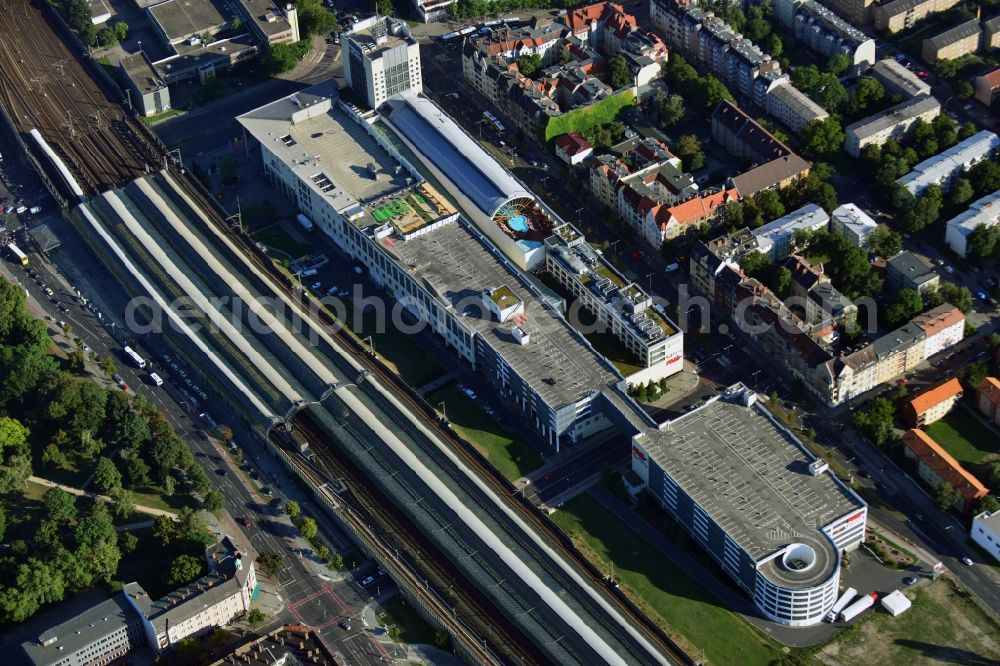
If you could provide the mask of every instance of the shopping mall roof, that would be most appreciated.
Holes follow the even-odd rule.
[[[386,109],[384,114],[390,124],[422,153],[488,217],[493,217],[504,204],[519,198],[535,198],[520,183],[444,112],[427,99],[407,91],[390,98],[385,104]]]

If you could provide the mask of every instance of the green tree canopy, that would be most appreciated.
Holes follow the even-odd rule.
[[[705,159],[700,140],[694,135],[688,134],[680,137],[674,148],[675,155],[682,160],[685,171],[691,171],[696,170],[704,166]]]
[[[224,505],[224,498],[222,494],[217,491],[210,491],[204,496],[203,507],[206,510],[214,513],[220,511]]]
[[[868,238],[869,248],[873,253],[886,258],[894,256],[902,250],[902,239],[900,235],[884,224],[879,224],[871,233]]]
[[[51,488],[45,492],[42,498],[42,503],[45,510],[45,514],[48,519],[60,523],[65,523],[74,520],[77,515],[77,509],[74,496],[66,492],[59,488]]]
[[[628,65],[624,57],[621,53],[617,53],[608,60],[608,83],[616,90],[628,86],[630,81]]]
[[[901,289],[897,295],[895,300],[888,308],[886,317],[890,326],[897,327],[908,321],[918,314],[922,312],[924,308],[923,300],[920,294],[914,290],[908,289]]]
[[[935,488],[934,495],[935,504],[943,511],[947,511],[952,508],[958,501],[960,496],[957,490],[951,485],[947,483],[942,483]]]
[[[304,538],[311,539],[315,538],[318,532],[318,526],[313,518],[307,516],[302,518],[298,525],[299,534]]]
[[[191,555],[185,554],[181,554],[174,559],[171,563],[167,575],[167,585],[173,588],[179,587],[198,579],[202,573],[202,564],[201,560]]]
[[[830,57],[827,62],[827,70],[834,76],[839,77],[847,71],[851,64],[850,58],[845,53],[837,53]]]
[[[94,473],[94,484],[98,491],[103,494],[109,494],[122,488],[122,475],[110,459],[102,456],[98,459]]]
[[[845,134],[838,118],[831,116],[821,120],[815,119],[810,121],[803,129],[801,138],[806,151],[814,155],[824,156],[835,155],[839,153],[845,140]]]
[[[872,400],[867,409],[854,412],[852,419],[852,426],[864,436],[871,440],[876,446],[882,446],[889,442],[892,432],[894,409],[892,403],[886,398],[879,397]]]

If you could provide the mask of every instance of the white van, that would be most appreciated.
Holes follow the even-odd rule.
[[[159,374],[154,373],[150,373],[149,376],[150,380],[157,386],[162,386],[164,382],[163,382],[162,378],[157,375]]]
[[[40,206],[32,206],[29,210],[30,214],[39,214],[42,210]]]
[[[318,270],[311,268],[301,271],[300,276],[303,277],[311,277],[316,275]]]

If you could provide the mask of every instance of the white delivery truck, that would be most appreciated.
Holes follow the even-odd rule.
[[[826,621],[830,622],[834,622],[843,609],[857,596],[857,590],[852,587],[848,587],[840,597],[836,601],[826,616]]]
[[[874,605],[878,599],[878,593],[873,591],[857,600],[842,611],[841,618],[844,623],[850,621]]]

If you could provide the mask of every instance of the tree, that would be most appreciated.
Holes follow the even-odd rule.
[[[123,553],[130,553],[134,551],[138,545],[139,540],[137,536],[130,531],[124,531],[120,537],[120,547]]]
[[[541,56],[538,54],[528,54],[515,59],[519,72],[526,77],[530,77],[541,67]]]
[[[987,258],[995,256],[1000,249],[1000,226],[992,225],[980,225],[974,229],[968,238],[967,245],[967,255],[980,258]]]
[[[112,27],[116,41],[119,42],[124,41],[127,37],[129,33],[129,25],[124,21],[116,21]]]
[[[971,167],[967,173],[970,181],[978,196],[983,196],[993,192],[1000,188],[1000,163],[996,160],[982,160]]]
[[[296,0],[296,6],[302,36],[314,36],[328,34],[337,24],[336,17],[322,6],[321,0]]]
[[[187,554],[181,554],[172,561],[167,574],[167,585],[173,588],[179,587],[195,580],[200,577],[202,570],[202,565],[199,559]]]
[[[886,258],[894,256],[902,250],[902,239],[900,235],[892,230],[886,225],[880,223],[871,233],[868,238],[869,249],[877,255]]]
[[[850,99],[849,109],[851,113],[859,115],[863,112],[872,104],[881,101],[884,97],[885,93],[884,86],[877,79],[866,77],[859,80]]]
[[[847,91],[837,78],[837,77],[829,73],[824,73],[819,75],[818,85],[809,94],[818,104],[831,113],[838,113],[847,105],[849,98]]]
[[[284,510],[289,516],[293,521],[297,519],[301,513],[301,509],[299,503],[294,500],[287,500],[284,505]]]
[[[25,451],[27,447],[30,430],[19,421],[13,418],[2,416],[0,419],[0,455],[14,451]]]
[[[744,223],[744,217],[743,208],[738,201],[729,201],[723,206],[720,217],[723,223],[730,231],[734,231],[742,227]]]
[[[929,293],[928,298],[925,299],[927,306],[935,307],[944,303],[950,303],[964,313],[968,313],[971,309],[972,305],[972,294],[968,288],[952,282],[942,281],[935,290]]]
[[[686,111],[683,97],[676,94],[667,96],[663,91],[659,91],[652,105],[653,110],[657,115],[662,125],[668,127],[675,125],[682,119]]]
[[[986,511],[992,513],[1000,510],[1000,502],[994,494],[988,494],[979,500],[976,510],[976,513]]]
[[[957,208],[962,206],[970,200],[974,195],[974,190],[970,181],[966,178],[960,177],[954,181],[949,192],[949,199],[952,205]]]
[[[279,74],[290,70],[295,67],[296,63],[303,59],[310,47],[308,39],[292,43],[278,43],[268,45],[263,61],[265,67],[271,74]]]
[[[956,124],[947,114],[942,114],[933,119],[931,123],[936,135],[939,146],[942,150],[950,147],[957,143],[957,129]]]
[[[834,76],[838,77],[847,71],[851,64],[850,60],[846,54],[842,53],[837,53],[830,57],[827,62],[827,71]]]
[[[838,118],[831,116],[821,120],[815,119],[810,121],[803,129],[801,137],[804,146],[807,152],[820,156],[835,155],[840,151],[845,139],[844,131]]]
[[[964,79],[962,79],[956,83],[955,92],[958,97],[963,100],[967,100],[971,98],[975,92],[974,88],[970,82]]]
[[[302,518],[298,525],[298,530],[300,535],[307,540],[315,538],[318,533],[318,527],[315,520],[312,518],[307,516]]]
[[[626,87],[630,83],[630,79],[628,65],[624,57],[621,53],[617,53],[609,59],[607,64],[608,68],[608,82],[615,90]]]
[[[779,35],[772,32],[762,41],[762,50],[776,59],[783,53],[783,42]]]
[[[967,387],[979,387],[985,378],[989,373],[989,366],[984,362],[980,361],[971,364],[967,366],[962,374],[962,383]]]
[[[777,191],[769,188],[758,193],[755,198],[757,204],[762,214],[766,220],[774,220],[781,217],[785,214],[785,208]]]
[[[685,171],[693,171],[703,167],[705,159],[700,141],[696,136],[688,134],[680,137],[675,147],[674,152],[683,162]]]
[[[126,518],[132,515],[135,510],[135,498],[133,492],[120,487],[108,493],[113,502],[112,509],[115,515],[120,518]]]
[[[178,535],[177,525],[173,519],[165,515],[158,515],[153,520],[153,537],[164,547],[168,546],[176,540]]]
[[[903,227],[905,231],[912,234],[917,232],[936,221],[940,214],[940,207],[941,203],[940,199],[933,196],[928,196],[928,191],[937,186],[933,185],[926,189],[924,195],[918,198],[909,214],[903,221]]]
[[[975,135],[978,131],[976,125],[971,121],[966,121],[959,129],[957,139],[959,142]]]
[[[786,266],[782,266],[777,269],[774,281],[773,288],[774,293],[780,298],[783,299],[787,297],[790,289],[792,277],[791,271]]]
[[[106,457],[101,456],[97,463],[94,474],[94,483],[99,492],[103,494],[109,494],[122,488],[122,476],[112,461]]]
[[[913,141],[918,154],[922,158],[926,158],[931,156],[937,154],[938,150],[937,136],[932,125],[918,118],[913,127]]]
[[[888,442],[892,434],[892,430],[894,409],[892,403],[886,398],[879,397],[873,399],[865,411],[856,411],[852,418],[852,426],[864,436],[871,440],[876,446],[882,446]]]
[[[395,12],[392,0],[378,0],[376,4],[376,8],[378,13],[383,16],[389,16],[394,15]]]
[[[901,289],[897,295],[896,300],[887,310],[887,319],[890,326],[896,327],[901,325],[923,311],[924,307],[923,299],[917,291],[910,289]]]
[[[768,274],[772,269],[774,265],[768,256],[757,250],[756,250],[743,257],[740,261],[740,267],[749,275],[755,277]]]
[[[712,75],[705,75],[701,90],[703,97],[703,101],[701,105],[705,111],[710,111],[717,107],[723,100],[735,103],[735,99],[722,81]]]
[[[45,492],[42,498],[42,502],[45,512],[46,518],[57,523],[66,523],[75,519],[77,515],[77,509],[74,496],[66,492],[59,488],[51,488]]]
[[[263,551],[258,554],[256,561],[263,569],[268,576],[273,578],[282,569],[283,561],[280,555],[270,551]]]
[[[799,89],[808,93],[819,84],[820,76],[819,70],[813,65],[801,66],[792,74],[792,83]]]
[[[265,614],[258,608],[253,608],[247,613],[246,620],[248,625],[254,627],[262,623],[266,618]]]
[[[23,492],[28,478],[32,472],[31,464],[29,456],[25,454],[16,454],[9,457],[4,465],[0,465],[0,494],[19,493]]]
[[[184,507],[178,512],[177,529],[177,533],[180,538],[185,540],[203,545],[208,545],[214,542],[214,538],[210,530],[204,517],[197,511],[188,507]]]
[[[956,504],[960,497],[958,491],[950,484],[946,483],[942,483],[935,488],[934,495],[935,504],[943,511],[947,511],[952,508]]]
[[[221,510],[224,505],[224,498],[222,494],[216,491],[210,491],[204,496],[203,503],[203,508],[208,511],[215,513]]]

